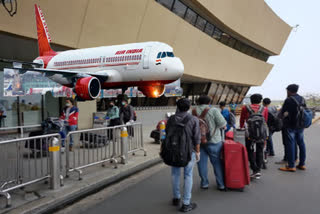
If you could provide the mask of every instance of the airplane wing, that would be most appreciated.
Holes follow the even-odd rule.
[[[86,75],[89,76],[93,76],[97,78],[102,82],[106,81],[108,78],[106,71],[102,72],[82,72],[67,70],[50,69],[36,68],[17,68],[15,67],[10,69],[20,70],[19,71],[24,73],[28,71],[32,71],[41,73],[45,74],[46,77],[48,77],[52,76],[56,74],[60,74],[64,76],[65,77],[85,77]]]

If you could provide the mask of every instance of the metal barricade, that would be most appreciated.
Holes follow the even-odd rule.
[[[128,153],[133,153],[139,150],[146,152],[143,146],[142,126],[141,122],[128,125],[123,125],[111,127],[106,127],[83,130],[69,132],[65,140],[66,142],[66,154],[65,158],[66,164],[66,177],[70,176],[70,172],[77,172],[80,180],[82,179],[82,169],[88,167],[100,164],[103,166],[107,162],[113,163],[117,169],[118,158],[124,159],[122,158],[125,156],[122,143],[127,142]],[[128,131],[129,135],[127,141],[123,141],[121,133],[123,127],[133,131]]]
[[[128,135],[128,153],[132,153],[134,156],[136,151],[143,151],[145,156],[147,155],[147,152],[144,147],[143,140],[143,135],[142,124],[140,123],[132,123],[132,124],[125,126],[127,127]]]
[[[11,197],[9,193],[10,191],[38,182],[50,178],[50,157],[49,152],[50,144],[53,140],[60,143],[60,134],[49,134],[51,135],[46,135],[24,138],[14,139],[0,142],[0,149],[1,153],[0,158],[0,195],[5,196],[6,198],[6,203],[7,207],[11,205]]]
[[[116,158],[120,157],[120,130],[115,127],[104,127],[98,128],[76,131],[69,132],[66,138],[66,176],[68,177],[70,172],[77,172],[79,175],[79,180],[81,180],[82,169],[91,166],[99,164],[103,166],[105,162],[110,162],[114,163],[116,168],[118,162]]]
[[[35,125],[22,126],[10,127],[6,127],[0,128],[0,141],[15,139],[27,137],[28,133],[32,130],[39,128],[41,128],[41,124],[37,124]]]

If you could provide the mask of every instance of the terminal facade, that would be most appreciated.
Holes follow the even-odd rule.
[[[279,55],[290,33],[292,28],[277,16],[263,0],[141,0],[137,1],[127,0],[111,0],[105,1],[73,0],[39,1],[41,0],[18,1],[17,13],[12,17],[6,12],[4,8],[0,8],[0,43],[1,47],[0,58],[23,61],[32,61],[38,54],[36,27],[34,15],[34,4],[39,4],[44,13],[52,39],[52,47],[55,51],[149,41],[158,41],[166,43],[173,47],[174,53],[183,61],[185,69],[181,82],[184,96],[189,97],[195,103],[197,96],[207,94],[213,98],[213,104],[217,104],[221,101],[241,103],[250,87],[261,85],[271,70],[273,65],[267,62],[270,56]],[[7,110],[8,117],[6,126],[25,125],[39,123],[48,116],[58,116],[64,104],[64,99],[52,97],[50,93],[43,95],[29,95],[17,97],[9,97],[3,96],[3,86],[0,90],[1,103]],[[105,110],[105,100],[82,102],[77,104],[81,112],[87,112],[79,116],[79,128],[89,128],[92,120],[92,113],[98,110]],[[144,98],[132,98],[132,103],[137,106],[146,105],[175,105],[175,97],[162,97],[158,99]],[[3,72],[0,72],[0,81],[3,82]],[[9,64],[1,63],[1,70]]]

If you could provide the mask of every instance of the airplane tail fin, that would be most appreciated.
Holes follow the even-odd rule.
[[[51,39],[46,22],[45,21],[44,16],[39,6],[35,4],[35,12],[36,16],[37,32],[38,40],[39,56],[49,55],[50,53],[54,52],[51,48],[49,43],[51,42]]]

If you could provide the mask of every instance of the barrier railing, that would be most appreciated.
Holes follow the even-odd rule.
[[[119,158],[123,164],[127,163],[129,153],[134,154],[139,151],[143,151],[145,156],[147,154],[143,144],[142,123],[134,123],[132,124],[123,125],[112,127],[105,127],[69,132],[65,139],[61,139],[60,134],[54,134],[8,140],[0,142],[0,150],[2,153],[0,156],[0,196],[6,197],[6,206],[11,206],[11,200],[10,191],[41,181],[48,179],[50,184],[51,189],[56,189],[63,185],[63,173],[67,176],[72,172],[77,172],[79,175],[79,180],[81,180],[82,170],[84,168],[99,164],[103,166],[107,162],[111,162],[116,168],[118,163]],[[66,148],[71,148],[71,151],[65,148],[65,154],[59,149],[64,143]]]
[[[128,153],[132,153],[134,156],[136,151],[143,151],[145,156],[148,154],[144,148],[143,139],[143,135],[142,124],[140,123],[134,123],[134,124],[127,126],[128,138]]]
[[[170,109],[174,109],[177,107],[175,106],[138,106],[133,108],[138,111],[143,110],[161,110]]]
[[[69,132],[66,138],[66,154],[65,158],[66,162],[66,177],[69,177],[70,172],[77,172],[80,180],[82,179],[82,169],[88,167],[100,164],[103,166],[107,162],[113,163],[117,169],[118,158],[121,158],[123,163],[127,153],[133,153],[139,150],[146,152],[143,146],[142,127],[142,123],[134,123],[134,124],[109,127],[105,127]],[[123,135],[122,130],[123,128],[127,128],[130,136]],[[125,140],[122,138],[129,138]],[[124,149],[126,146],[128,150]]]
[[[41,124],[37,124],[35,125],[20,126],[12,127],[4,127],[0,128],[0,141],[9,140],[14,139],[28,137],[26,136],[32,129],[41,128]]]
[[[51,171],[50,167],[54,160],[49,159],[54,157],[49,152],[52,147],[50,144],[55,143],[56,147],[54,148],[59,148],[59,143],[60,134],[49,134],[51,135],[46,135],[24,138],[9,140],[0,142],[0,149],[1,153],[0,158],[0,195],[5,196],[6,198],[6,205],[8,208],[11,204],[11,197],[9,193],[10,191],[38,182],[53,177]],[[57,178],[61,178],[59,173]],[[53,185],[50,181],[51,187]],[[53,188],[57,188],[55,185]]]

